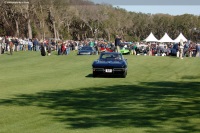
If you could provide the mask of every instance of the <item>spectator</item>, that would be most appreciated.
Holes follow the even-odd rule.
[[[56,44],[55,40],[51,40],[51,45],[54,51],[55,49],[56,51]]]
[[[66,55],[69,55],[70,51],[69,43],[68,43],[65,45],[66,49]]]
[[[49,57],[51,54],[51,44],[47,44],[47,51]]]
[[[44,43],[41,43],[41,54],[42,56],[46,56],[45,47],[44,48]]]
[[[62,55],[65,54],[66,50],[66,48],[65,43],[62,43],[61,48],[62,53],[61,51]]]
[[[189,42],[187,43],[185,43],[183,51],[183,56],[186,56],[189,50]]]
[[[31,51],[32,51],[33,46],[32,39],[29,39],[28,44],[28,50]]]
[[[196,47],[196,57],[200,57],[200,44],[197,44]]]
[[[14,45],[12,41],[10,41],[9,45],[10,51],[10,55],[13,55],[13,51]]]
[[[121,41],[121,37],[118,36],[120,35],[116,35],[115,42],[115,48],[116,52],[120,52],[120,46],[119,48]]]
[[[181,38],[180,43],[180,59],[183,59],[183,50],[184,48],[183,44],[183,40]]]

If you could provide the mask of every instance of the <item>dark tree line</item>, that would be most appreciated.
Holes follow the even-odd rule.
[[[200,16],[188,14],[174,16],[166,14],[147,14],[141,13],[129,12],[123,9],[109,5],[99,4],[94,4],[93,2],[81,0],[12,0],[2,0],[0,3],[0,35],[5,35],[21,37],[26,37],[30,38],[37,37],[42,39],[47,37],[51,37],[64,39],[68,39],[81,40],[87,38],[103,38],[109,40],[113,40],[116,34],[122,35],[124,39],[128,41],[139,41],[144,39],[148,36],[150,32],[153,32],[155,36],[159,39],[167,32],[172,39],[175,39],[179,34],[181,32],[185,35],[187,39],[190,39],[194,41],[199,41],[200,29]]]

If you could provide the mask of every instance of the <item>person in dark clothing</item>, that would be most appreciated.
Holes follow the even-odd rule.
[[[188,42],[186,43],[185,43],[183,51],[183,56],[187,56],[189,51],[189,42]]]
[[[51,44],[47,44],[47,48],[48,56],[52,55],[51,54],[51,50],[52,52],[51,48]]]
[[[10,43],[10,42],[8,38],[9,37],[6,37],[5,42],[6,44],[5,51],[8,51],[8,47]]]
[[[38,40],[35,38],[33,42],[33,51],[37,51],[37,48],[36,48],[39,44]]]
[[[157,56],[161,56],[162,52],[161,48],[158,42],[156,50],[157,52]]]
[[[15,51],[18,51],[19,41],[16,37],[15,39],[13,39],[15,47]]]
[[[119,48],[121,41],[121,36],[120,38],[117,34],[115,40],[115,46],[116,52],[120,52],[120,46]]]
[[[54,50],[56,50],[56,43],[54,39],[50,40],[49,41],[50,46],[51,44],[51,49]]]
[[[46,56],[45,48],[43,43],[41,43],[41,54],[42,56]]]

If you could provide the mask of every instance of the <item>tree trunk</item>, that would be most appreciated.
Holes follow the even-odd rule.
[[[30,18],[28,18],[28,35],[29,39],[32,39],[32,30]]]
[[[57,38],[55,38],[56,40],[55,41],[60,38],[60,35],[58,30],[57,32]]]
[[[56,34],[57,30],[56,32],[55,20],[53,23],[54,36],[55,40],[57,38]]]
[[[82,40],[80,38],[80,35],[78,34],[76,35],[78,40]]]
[[[42,39],[44,42],[45,39],[45,35],[46,37],[45,32],[43,32],[43,36]]]
[[[70,29],[71,21],[67,21],[66,26],[67,24],[67,33],[71,32],[70,31]]]
[[[81,40],[84,40],[84,34],[82,32],[81,37],[82,37]]]
[[[19,37],[19,24],[17,19],[15,20],[16,28],[16,36]]]
[[[110,40],[110,33],[108,29],[106,30],[107,34],[108,38],[107,38],[109,42]]]
[[[45,38],[45,22],[43,18],[43,22],[41,23],[43,23],[42,27],[43,31],[43,41]]]
[[[70,24],[68,22],[67,24],[67,31],[69,34],[69,28]]]

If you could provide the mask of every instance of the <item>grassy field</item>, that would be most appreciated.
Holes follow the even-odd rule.
[[[0,56],[0,133],[192,133],[200,133],[200,58],[185,58],[181,60],[174,57],[160,57],[136,56],[124,55],[128,60],[128,74],[126,78],[106,77],[93,78],[91,64],[99,56],[77,56],[74,52],[67,56],[57,56],[55,52],[52,56],[41,57],[39,52],[25,52],[15,52],[13,56],[5,54]]]

